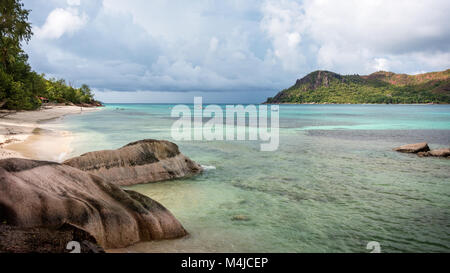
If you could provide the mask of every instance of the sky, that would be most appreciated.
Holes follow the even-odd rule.
[[[93,88],[96,98],[107,103],[128,102],[176,103],[193,102],[193,96],[202,96],[206,103],[259,103],[294,84],[296,80],[315,70],[328,70],[343,74],[369,74],[380,70],[412,74],[450,69],[450,0],[302,0],[189,0],[24,0],[25,8],[32,10],[29,18],[33,26],[34,37],[24,48],[29,56],[33,69],[50,77],[63,78],[77,86],[85,83]]]

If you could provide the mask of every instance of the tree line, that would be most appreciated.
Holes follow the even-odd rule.
[[[47,79],[44,74],[40,74],[32,70],[28,62],[28,55],[22,50],[22,42],[29,42],[33,34],[30,22],[28,22],[28,18],[30,10],[25,9],[23,3],[19,0],[0,0],[0,108],[12,110],[31,110],[39,108],[44,100],[48,100],[52,102],[71,104],[99,104],[95,101],[91,90],[88,85],[83,84],[80,88],[76,88],[69,84],[64,79]]]

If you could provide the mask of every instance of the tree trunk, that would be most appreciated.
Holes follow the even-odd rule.
[[[0,102],[0,109],[4,107],[3,106],[7,103],[8,99],[4,99],[4,100]]]

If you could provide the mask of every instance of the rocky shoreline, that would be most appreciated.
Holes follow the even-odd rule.
[[[183,155],[175,144],[166,141],[150,140],[143,140],[128,145],[118,150],[96,152],[69,160],[64,164],[52,162],[13,158],[0,160],[0,252],[68,252],[62,246],[70,241],[82,241],[85,252],[97,252],[103,249],[123,248],[139,242],[180,238],[188,234],[181,224],[164,206],[153,200],[136,192],[123,190],[118,185],[130,185],[133,180],[139,183],[147,183],[195,175],[203,172],[201,166]],[[51,240],[54,244],[45,243]],[[55,234],[54,238],[48,234]],[[114,179],[119,174],[118,179]]]
[[[131,143],[117,150],[93,152],[79,157],[67,160],[65,164],[56,163],[55,155],[65,152],[59,148],[68,146],[67,139],[58,136],[60,132],[54,132],[50,135],[36,136],[36,130],[48,131],[47,125],[40,122],[72,114],[83,114],[99,109],[93,105],[65,106],[61,105],[45,105],[40,110],[34,111],[4,112],[0,120],[0,252],[13,253],[68,253],[67,244],[73,240],[80,244],[81,252],[99,253],[107,249],[122,248],[144,241],[172,239],[183,237],[188,234],[182,225],[164,206],[153,200],[136,192],[123,190],[120,186],[162,181],[196,175],[203,171],[202,167],[181,153],[177,145],[168,141],[146,140]],[[29,148],[39,153],[35,158]],[[42,139],[36,143],[35,137]]]

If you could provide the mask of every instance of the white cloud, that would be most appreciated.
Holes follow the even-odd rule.
[[[219,41],[216,37],[212,37],[210,41],[210,45],[209,49],[211,52],[215,52],[217,49],[219,42]]]
[[[375,60],[375,69],[381,69],[415,70],[414,66],[409,68],[400,62],[407,54],[409,58],[417,58],[417,52],[422,52],[430,57],[442,55],[442,52],[449,51],[450,33],[450,25],[445,23],[448,19],[448,13],[450,9],[450,2],[442,0],[425,1],[417,0],[399,0],[395,1],[385,0],[344,0],[340,1],[324,0],[306,0],[302,6],[304,23],[306,26],[301,34],[310,37],[310,42],[318,45],[319,49],[317,57],[318,63],[343,72],[373,72],[374,67],[369,65]],[[444,65],[450,65],[448,57],[443,60]],[[393,67],[387,66],[388,58]]]
[[[414,63],[424,60],[429,69],[442,69],[450,65],[450,60],[446,53],[450,48],[450,24],[446,24],[450,7],[450,2],[443,0],[422,1],[418,0],[400,0],[396,1],[386,0],[306,0],[302,2],[291,0],[266,0],[262,7],[263,18],[261,24],[262,28],[272,42],[272,47],[269,53],[282,62],[285,71],[301,71],[305,64],[304,59],[309,59],[309,64],[318,69],[328,69],[343,73],[369,73],[379,69],[391,69],[408,72],[415,71],[416,67],[409,67],[411,62],[403,62],[410,57]]]
[[[80,6],[81,2],[81,0],[67,0],[67,4],[70,6]]]
[[[375,61],[374,69],[377,71],[389,71],[388,60],[384,58],[377,58],[373,61]]]
[[[48,1],[24,0],[26,8],[33,9],[32,16],[35,35],[28,48],[32,65],[37,71],[74,81],[78,83],[87,83],[100,90],[132,91],[137,90],[193,91],[251,91],[255,94],[268,89],[276,91],[290,86],[295,80],[316,69],[325,69],[346,74],[365,74],[383,70],[405,73],[442,70],[450,67],[450,25],[446,16],[450,11],[450,2],[446,0],[399,0],[395,1],[381,0],[273,0],[219,1],[201,0],[195,1],[173,0],[132,0],[128,1],[116,0],[56,0]],[[74,38],[81,43],[74,43]]]
[[[88,16],[83,12],[80,16],[78,9],[70,7],[65,9],[61,8],[57,8],[52,11],[48,16],[45,23],[42,27],[36,27],[35,30],[36,36],[41,39],[57,39],[61,38],[65,34],[72,34],[84,26],[88,21]]]
[[[273,52],[269,52],[269,55],[273,55],[282,62],[283,68],[290,71],[299,71],[301,66],[304,64],[304,57],[300,47],[301,38],[301,34],[304,30],[303,17],[301,6],[294,1],[267,1],[262,7],[262,12],[264,16],[261,23],[261,27],[271,40],[273,47]]]

